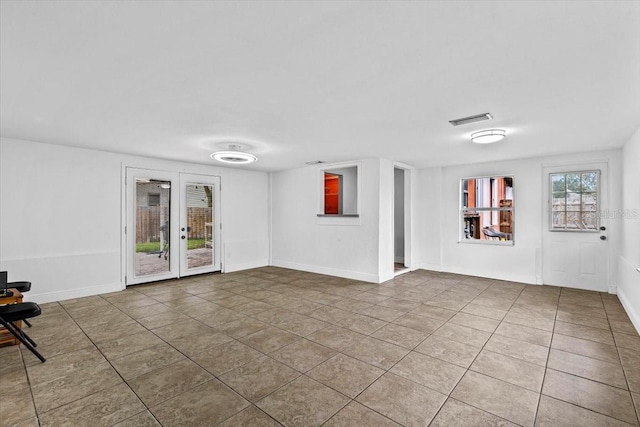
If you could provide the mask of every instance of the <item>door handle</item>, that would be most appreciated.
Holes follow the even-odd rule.
[[[187,236],[182,235],[181,238],[182,239],[184,240],[186,237]],[[603,235],[602,237],[604,237]]]
[[[603,241],[607,239],[607,237],[603,235],[601,235],[600,238],[600,240],[604,240]]]

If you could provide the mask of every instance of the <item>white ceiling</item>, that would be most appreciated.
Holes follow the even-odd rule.
[[[12,1],[0,1],[0,132],[7,137],[213,165],[209,153],[238,141],[261,160],[242,168],[269,171],[301,167],[309,160],[342,161],[378,156],[420,167],[457,164],[620,147],[640,125],[640,1],[499,2],[288,2]],[[492,126],[508,130],[507,139],[489,146],[472,145],[467,138],[471,132]],[[454,127],[447,120],[485,112],[495,115],[492,121]]]

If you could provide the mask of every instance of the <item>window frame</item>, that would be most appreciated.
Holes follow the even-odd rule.
[[[458,195],[459,211],[458,221],[459,237],[458,243],[480,244],[502,246],[515,246],[515,175],[497,175],[477,176],[461,178],[459,182],[459,191]],[[469,207],[464,205],[465,199],[468,205],[469,196],[468,187],[465,193],[464,185],[466,181],[468,186],[468,180],[494,179],[503,179],[507,178],[511,180],[511,207]],[[506,233],[511,235],[509,240],[478,239],[467,237],[467,233],[465,233],[466,221],[469,217],[464,214],[486,213],[487,211],[491,216],[496,215],[500,218],[500,212],[510,212],[510,219],[511,233]]]
[[[351,161],[349,162],[317,165],[315,172],[317,177],[316,185],[317,197],[316,195],[317,205],[316,224],[324,226],[361,226],[361,221],[362,185],[362,164],[358,161]],[[355,199],[356,213],[330,214],[325,214],[324,204],[325,200],[325,184],[324,179],[325,171],[331,173],[332,170],[349,168],[356,167],[356,188]]]
[[[600,217],[599,213],[601,193],[600,189],[602,172],[600,169],[590,169],[588,170],[572,170],[560,172],[550,172],[548,175],[548,190],[549,194],[548,205],[549,225],[548,227],[550,232],[567,232],[590,233],[596,233],[600,232]],[[588,212],[593,212],[595,219],[595,226],[593,229],[589,228],[566,228],[567,223],[566,218],[567,212],[576,212],[574,211],[567,211],[566,193],[577,193],[581,195],[581,200],[579,213],[581,218],[583,213]],[[582,191],[582,175],[588,173],[596,172],[597,183],[596,181],[595,191],[596,197],[594,211],[583,211],[582,195],[586,193]],[[553,199],[554,201],[553,176],[565,175],[565,209],[561,211],[554,210]],[[581,174],[581,192],[567,191],[566,178],[570,174]],[[565,228],[554,228],[554,212],[565,212]],[[585,192],[589,194],[594,192]]]
[[[360,162],[350,162],[346,163],[324,164],[318,167],[318,188],[319,192],[318,197],[318,210],[317,217],[340,218],[357,218],[360,216],[361,204],[361,187],[362,183],[361,174],[361,166]],[[355,168],[355,176],[356,180],[355,191],[355,212],[350,212],[344,213],[343,204],[342,213],[336,214],[325,214],[325,173],[331,173],[335,175],[336,171],[349,168]],[[346,194],[342,193],[342,198],[344,198]]]

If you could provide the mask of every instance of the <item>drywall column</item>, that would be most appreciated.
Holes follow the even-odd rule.
[[[640,334],[640,190],[640,170],[637,164],[640,157],[640,128],[624,146],[622,154],[622,209],[610,214],[615,216],[614,220],[620,223],[621,233],[620,253],[617,262],[617,293],[630,318]]]
[[[393,263],[394,257],[394,166],[392,161],[385,159],[380,159],[379,194],[378,207],[379,205],[379,231],[378,254],[378,274],[380,283],[394,278],[394,267]]]

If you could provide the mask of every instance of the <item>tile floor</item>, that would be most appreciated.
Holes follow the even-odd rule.
[[[43,426],[350,426],[621,426],[638,425],[640,408],[640,340],[616,296],[555,287],[538,286],[424,271],[408,273],[380,285],[270,267],[236,273],[208,275],[129,288],[121,292],[43,305],[43,313],[28,331],[48,360],[42,365],[31,353],[16,346],[0,348],[2,426]]]

